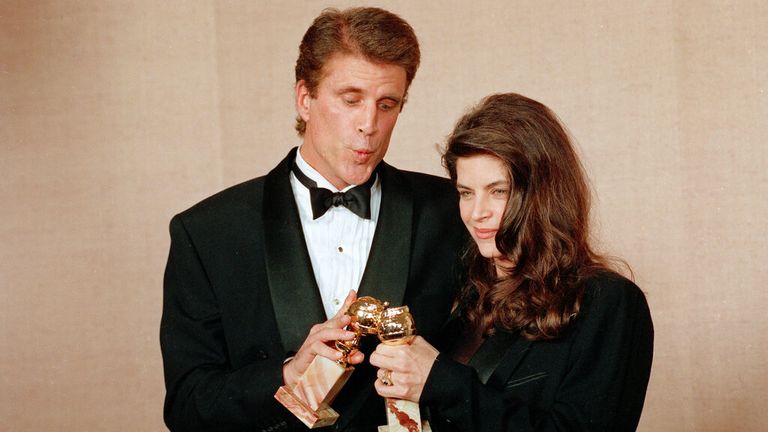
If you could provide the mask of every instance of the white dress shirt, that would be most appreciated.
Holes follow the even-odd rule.
[[[342,305],[350,289],[357,291],[363,275],[370,250],[379,214],[381,201],[381,185],[378,177],[371,188],[371,220],[366,220],[356,215],[344,206],[331,207],[322,217],[314,220],[308,190],[291,172],[290,181],[300,218],[315,278],[319,288],[326,315],[329,318],[335,315]],[[318,187],[326,188],[334,192],[344,192],[355,186],[351,185],[340,191],[324,178],[303,159],[299,150],[296,155],[296,165],[307,177],[316,182]]]

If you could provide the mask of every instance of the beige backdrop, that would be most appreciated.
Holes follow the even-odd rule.
[[[169,217],[213,192],[268,171],[298,141],[293,131],[293,65],[302,33],[326,3],[303,1],[44,1],[0,0],[0,405],[0,431],[161,431],[163,386],[158,333]],[[422,42],[423,62],[396,130],[387,160],[398,167],[442,174],[436,149],[465,107],[491,92],[516,91],[546,103],[560,115],[578,141],[595,189],[595,233],[603,250],[623,257],[632,265],[638,284],[647,292],[657,331],[653,371],[641,431],[759,431],[768,423],[767,319],[768,157],[768,7],[765,1],[453,1],[417,2],[402,0],[377,3],[403,15],[415,28]]]

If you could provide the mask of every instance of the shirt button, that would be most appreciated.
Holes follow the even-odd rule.
[[[337,252],[343,253],[343,251],[344,251],[342,246],[338,246],[337,250],[339,251]]]
[[[337,298],[333,300],[333,303],[338,306],[340,304],[340,300]]]

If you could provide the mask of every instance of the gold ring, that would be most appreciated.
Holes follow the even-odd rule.
[[[380,379],[383,384],[388,386],[392,386],[393,384],[391,377],[392,373],[392,370],[384,370],[383,375]]]

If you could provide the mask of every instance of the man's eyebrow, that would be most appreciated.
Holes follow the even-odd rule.
[[[348,87],[343,87],[337,90],[335,94],[355,93],[360,93],[364,92],[360,88],[352,86],[346,86]]]
[[[390,95],[384,95],[378,100],[387,99],[391,100],[399,104],[402,102],[403,98],[399,96],[388,94]]]

